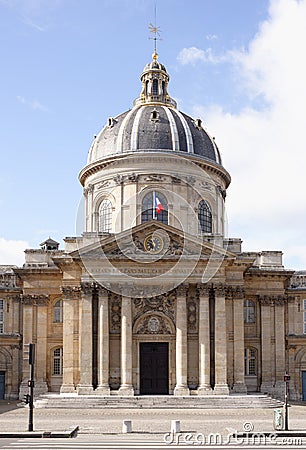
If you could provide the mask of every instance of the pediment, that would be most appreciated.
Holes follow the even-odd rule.
[[[130,259],[136,261],[145,261],[165,259],[178,259],[184,257],[191,259],[224,258],[236,259],[236,255],[226,250],[215,242],[211,242],[194,236],[188,235],[181,230],[157,221],[152,220],[124,231],[115,235],[111,235],[103,238],[99,237],[91,244],[80,248],[69,255],[73,258],[99,259],[103,258],[114,259]],[[153,237],[161,247],[151,252],[147,242]]]

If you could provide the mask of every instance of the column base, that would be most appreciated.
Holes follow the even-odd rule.
[[[246,394],[247,392],[247,388],[245,384],[241,382],[236,382],[238,383],[234,383],[233,388],[233,392],[237,393],[241,393]]]
[[[78,395],[91,395],[95,394],[95,392],[92,385],[78,385],[77,387],[77,391]]]
[[[42,381],[35,381],[34,393],[34,397],[36,397],[40,395],[48,393],[48,386],[46,382]],[[20,385],[19,394],[19,398],[20,400],[24,400],[24,396],[29,393],[28,380],[23,380],[21,384]]]
[[[106,396],[110,396],[110,389],[109,385],[99,385],[96,390],[95,393],[97,393],[99,395]]]
[[[271,381],[267,382],[262,382],[261,385],[260,390],[262,393],[271,394],[273,390],[273,385]]]
[[[176,386],[174,390],[174,396],[189,396],[190,394],[189,388],[186,386]]]
[[[204,385],[200,385],[197,390],[199,396],[206,395],[210,395],[214,392],[213,391],[210,385],[206,384]]]
[[[76,390],[74,385],[72,384],[63,384],[60,389],[60,394],[71,393],[76,393]]]
[[[134,390],[132,385],[123,385],[121,386],[120,387],[118,393],[121,396],[134,396]]]
[[[214,388],[213,393],[215,395],[229,395],[229,389],[227,384],[216,384]]]

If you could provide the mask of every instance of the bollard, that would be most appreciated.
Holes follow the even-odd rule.
[[[283,426],[284,422],[283,417],[283,412],[281,408],[276,408],[278,409],[274,409],[274,420],[273,424],[274,426],[274,430],[283,430]]]
[[[130,420],[124,420],[123,422],[122,429],[122,433],[131,433],[132,431],[132,421]]]
[[[180,421],[178,420],[172,420],[171,423],[171,433],[180,433]]]

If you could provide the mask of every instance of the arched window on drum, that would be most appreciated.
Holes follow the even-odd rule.
[[[112,231],[112,204],[110,200],[106,199],[101,202],[99,209],[99,231],[104,232],[108,232],[108,233]]]
[[[157,191],[151,191],[143,197],[142,206],[142,224],[151,220],[157,220],[163,223],[168,224],[168,204],[165,196],[161,193]]]
[[[212,216],[211,209],[209,205],[205,200],[201,200],[198,206],[198,216],[199,232],[202,233],[212,233]]]

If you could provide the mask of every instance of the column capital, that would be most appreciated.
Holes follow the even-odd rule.
[[[186,284],[183,284],[179,285],[176,289],[177,297],[186,297],[188,290],[188,285]]]
[[[81,282],[80,289],[81,289],[81,293],[86,295],[91,294],[92,294],[94,287],[94,283],[90,282]]]
[[[234,299],[244,299],[245,297],[245,290],[243,286],[232,286],[230,287],[232,295]]]
[[[70,297],[74,298],[78,297],[81,291],[81,286],[61,286],[61,291],[64,297]]]
[[[209,296],[210,293],[212,288],[211,285],[198,283],[197,285],[197,289],[199,296]]]
[[[225,284],[219,283],[221,284],[218,284],[214,285],[214,289],[215,295],[220,297],[224,297],[226,293],[226,288]]]
[[[107,288],[103,286],[99,285],[98,286],[97,288],[96,288],[98,292],[99,296],[108,298],[108,292],[109,292]]]
[[[273,305],[277,306],[281,306],[287,303],[288,299],[286,295],[263,295],[258,297],[259,303],[263,306]]]
[[[20,298],[20,300],[22,304],[27,305],[37,305],[42,306],[47,305],[47,304],[49,300],[49,296],[44,294],[32,294],[22,295],[21,293]]]

